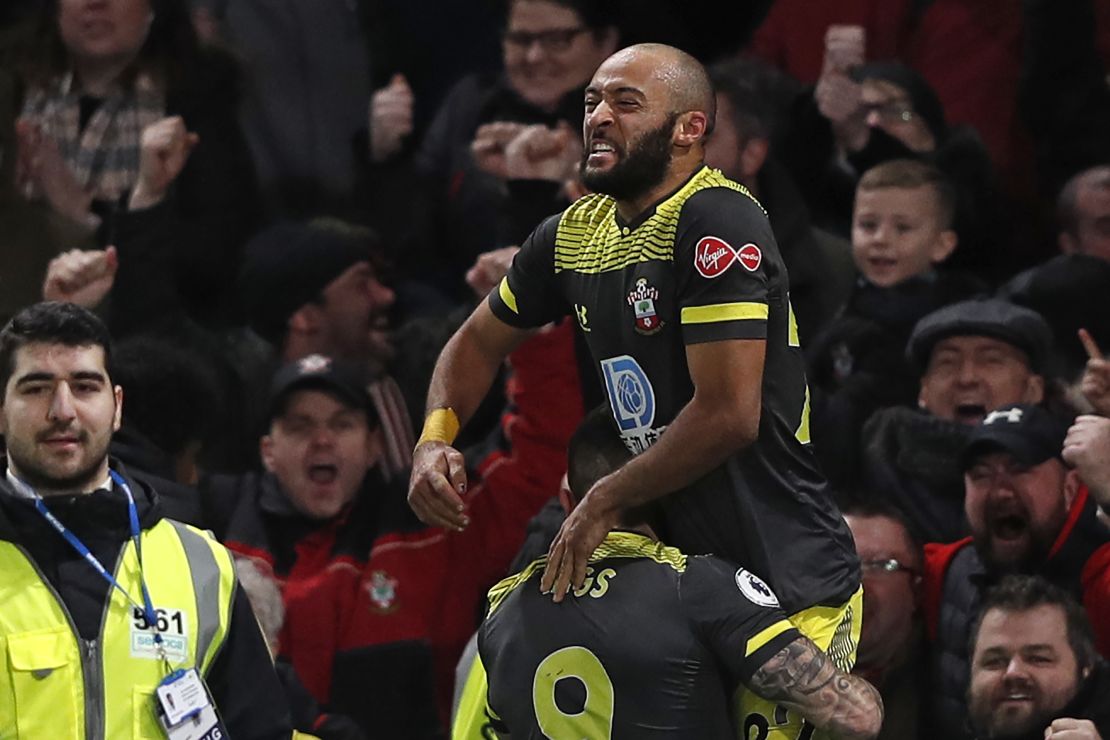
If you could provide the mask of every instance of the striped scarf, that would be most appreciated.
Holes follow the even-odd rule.
[[[44,135],[56,143],[60,153],[75,177],[96,199],[114,201],[133,187],[139,174],[140,143],[142,130],[165,116],[165,96],[148,75],[140,75],[130,90],[118,87],[105,97],[88,122],[84,130],[80,131],[80,93],[74,89],[73,76],[70,72],[46,87],[31,90],[23,107],[22,118],[40,127]]]

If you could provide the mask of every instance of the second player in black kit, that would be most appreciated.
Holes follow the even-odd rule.
[[[639,533],[614,531],[592,555],[585,585],[569,600],[557,605],[538,588],[543,558],[491,590],[491,610],[479,633],[479,651],[489,677],[488,711],[496,729],[510,731],[513,738],[577,737],[730,739],[735,736],[730,724],[729,695],[736,683],[745,683],[768,661],[800,635],[773,602],[773,594],[743,571],[714,557],[688,557]]]

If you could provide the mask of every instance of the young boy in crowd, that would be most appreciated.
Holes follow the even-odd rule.
[[[983,291],[986,287],[970,275],[937,269],[959,246],[952,224],[956,197],[951,185],[934,166],[915,160],[890,160],[867,171],[857,185],[852,226],[852,254],[859,276],[840,313],[815,340],[808,352],[810,387],[814,394],[813,437],[816,451],[831,481],[840,489],[855,487],[860,428],[874,410],[887,406],[913,403],[917,392],[916,376],[905,363],[904,350],[911,330],[920,318],[940,307]]]
[[[946,259],[957,247],[957,237],[952,225],[954,204],[951,186],[933,166],[914,160],[894,160],[867,170],[856,189],[851,233],[853,259],[862,279],[879,288],[891,288],[914,278],[926,278],[933,273],[933,267]]]

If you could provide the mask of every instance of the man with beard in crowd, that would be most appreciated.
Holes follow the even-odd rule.
[[[429,391],[425,429],[416,448],[409,497],[414,510],[428,523],[459,529],[467,526],[464,461],[450,443],[482,398],[505,355],[534,328],[572,311],[590,350],[622,438],[635,458],[595,484],[569,516],[551,547],[542,584],[558,600],[585,582],[587,559],[628,508],[659,499],[664,511],[663,540],[691,554],[712,552],[736,562],[767,583],[799,630],[828,652],[840,669],[850,669],[859,635],[859,567],[850,536],[808,446],[808,395],[785,269],[763,209],[744,188],[703,165],[705,139],[714,125],[714,95],[706,72],[696,60],[672,47],[648,44],[623,49],[602,64],[585,92],[583,183],[594,192],[540,225],[524,244],[507,276],[449,341],[438,361]],[[740,724],[798,735],[801,719],[744,698]]]
[[[1081,607],[1064,592],[1038,577],[1010,576],[988,592],[974,631],[969,695],[970,721],[976,738],[985,740],[1099,740],[1110,735],[1110,674],[1094,648],[1090,625]]]
[[[1017,404],[995,410],[973,431],[960,458],[965,478],[965,505],[972,536],[949,545],[926,545],[925,590],[926,625],[934,647],[933,697],[938,737],[966,738],[969,635],[985,589],[1008,573],[1037,574],[1080,599],[1095,630],[1096,646],[1103,655],[1110,653],[1110,533],[1096,520],[1097,507],[1076,472],[1060,458],[1068,425],[1037,405]]]
[[[408,468],[413,436],[411,423],[400,387],[386,369],[394,354],[388,316],[396,295],[381,276],[381,244],[376,234],[368,229],[327,217],[305,222],[281,222],[261,232],[248,243],[240,276],[242,297],[251,329],[274,349],[278,361],[259,376],[250,414],[255,421],[263,418],[265,380],[279,365],[317,354],[363,365],[382,429],[382,470],[388,478]],[[252,429],[252,444],[257,441],[257,429]]]
[[[289,717],[271,660],[246,597],[240,592],[229,552],[206,533],[164,517],[157,492],[150,485],[131,476],[108,452],[111,436],[120,426],[124,390],[110,377],[111,341],[106,326],[92,313],[71,303],[38,303],[21,310],[0,332],[0,430],[6,441],[6,455],[0,462],[0,659],[0,737],[94,738],[231,736],[251,740],[279,740],[290,737]],[[194,696],[196,715],[174,717],[182,692]],[[156,699],[158,688],[171,695],[171,699]]]

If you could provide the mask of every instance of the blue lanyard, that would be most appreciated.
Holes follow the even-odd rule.
[[[160,644],[163,640],[157,628],[157,617],[142,574],[142,559],[140,535],[141,531],[139,524],[135,500],[128,484],[116,471],[109,470],[110,475],[115,484],[121,488],[127,497],[130,530],[139,563],[140,585],[143,600],[142,604],[136,601],[92,553],[85,544],[60,521],[45,505],[41,496],[25,483],[18,481],[23,491],[33,499],[35,508],[46,520],[101,577],[108,582],[111,587],[118,589],[131,604],[143,611],[147,623],[154,632],[154,642]]]

